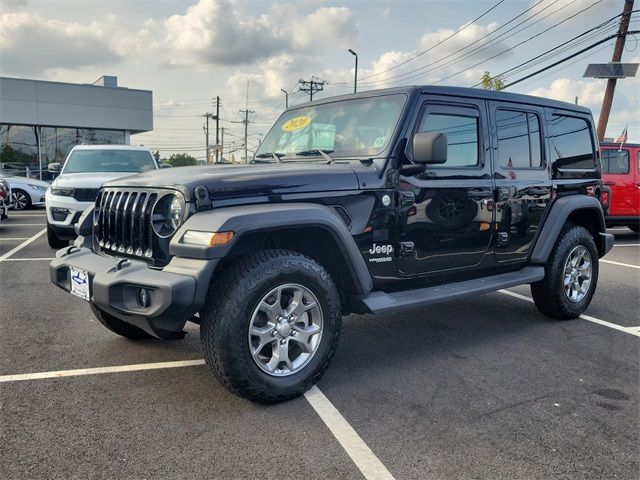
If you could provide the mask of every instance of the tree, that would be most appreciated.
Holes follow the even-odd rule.
[[[197,160],[192,156],[186,153],[178,153],[176,154],[172,154],[166,162],[170,164],[174,167],[188,166],[192,166],[197,164]]]
[[[483,77],[482,75],[481,84],[484,89],[494,90],[498,91],[504,89],[505,85],[504,78],[502,75],[497,75],[499,76],[492,77],[488,71],[485,71]]]
[[[156,161],[159,162],[161,161],[160,154],[159,150],[157,150],[153,152],[153,155]]]

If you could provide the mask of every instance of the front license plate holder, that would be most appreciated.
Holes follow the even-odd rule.
[[[73,267],[70,267],[70,274],[71,284],[70,293],[89,302],[90,299],[90,279],[89,274],[87,271]]]

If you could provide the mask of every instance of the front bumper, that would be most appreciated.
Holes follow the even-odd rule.
[[[51,281],[65,291],[70,292],[70,266],[89,272],[91,302],[101,309],[128,323],[137,327],[156,337],[164,339],[181,337],[184,324],[196,314],[204,303],[213,271],[218,260],[202,260],[176,257],[162,270],[152,269],[143,261],[116,258],[97,254],[87,247],[87,240],[81,237],[78,243],[85,245],[68,247],[58,251],[50,266]],[[146,288],[151,302],[144,308],[137,299],[141,288]]]

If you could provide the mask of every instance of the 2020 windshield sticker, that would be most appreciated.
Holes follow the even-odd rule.
[[[392,261],[392,254],[394,250],[392,244],[384,245],[376,245],[375,242],[369,250],[369,254],[374,255],[378,255],[382,254],[383,256],[372,257],[368,259],[369,262],[378,263],[388,262]]]
[[[307,116],[299,116],[291,119],[284,123],[281,127],[283,131],[288,132],[293,132],[304,128],[311,122],[311,118]]]

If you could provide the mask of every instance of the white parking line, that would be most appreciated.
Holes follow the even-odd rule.
[[[3,228],[10,227],[16,227],[35,226],[40,227],[45,225],[46,224],[38,223],[23,224],[13,223],[5,223],[1,225]]]
[[[615,243],[614,248],[625,247],[640,247],[640,244],[616,244]]]
[[[43,217],[46,215],[42,214],[27,214],[21,213],[23,214],[11,214],[9,218],[24,217],[29,217],[34,218]]]
[[[391,474],[352,427],[334,406],[320,390],[317,386],[313,386],[304,396],[335,437],[366,479],[371,480],[392,480],[395,478]]]
[[[136,364],[92,368],[68,370],[42,372],[22,374],[6,375],[0,376],[0,383],[31,380],[57,378],[100,374],[148,370],[174,368],[204,365],[206,363],[202,358],[197,360],[193,360]]]
[[[50,261],[54,259],[54,257],[41,257],[37,258],[33,257],[35,258],[8,258],[0,260],[0,261],[5,262],[17,262],[36,261]]]
[[[626,327],[599,319],[588,315],[583,314],[578,317],[587,321],[605,326],[619,331],[640,337],[640,329],[637,327]],[[523,295],[507,290],[501,289],[503,290],[498,290],[498,292],[523,300],[533,303],[533,299],[527,296]]]
[[[304,396],[367,480],[394,480],[393,476],[335,407],[315,385]],[[196,360],[174,361],[91,368],[4,375],[0,376],[0,383],[36,380],[102,374],[188,367],[205,365],[205,361],[201,358]]]
[[[618,262],[607,260],[601,259],[599,260],[601,263],[614,264],[612,265],[622,266],[630,268],[640,269],[640,266],[634,265]]]
[[[1,262],[8,258],[37,239],[46,232],[46,229],[43,229],[37,233],[33,236],[7,252],[0,257],[0,262]]]
[[[14,241],[23,240],[27,240],[31,237],[13,237],[11,238],[0,238],[0,241]]]

